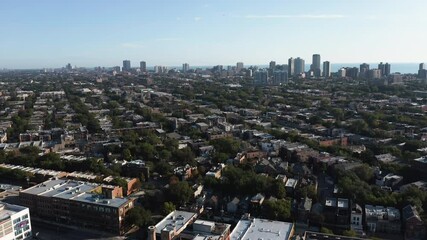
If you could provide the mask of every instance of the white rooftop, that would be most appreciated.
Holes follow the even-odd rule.
[[[196,213],[183,211],[175,210],[169,214],[162,220],[158,223],[156,225],[156,233],[160,235],[163,230],[169,231],[173,231],[175,228],[177,232],[181,231],[186,228],[186,227],[190,222],[193,218],[195,218],[197,214]]]
[[[293,227],[292,223],[276,221],[254,218],[255,219],[244,220],[240,220],[237,225],[234,229],[230,236],[230,240],[248,240],[255,239],[253,240],[264,239],[276,240],[274,239],[282,240],[288,240],[292,232]]]

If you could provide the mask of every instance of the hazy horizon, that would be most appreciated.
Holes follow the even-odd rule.
[[[78,66],[112,66],[121,65],[122,60],[129,59],[133,62],[143,60],[150,65],[176,66],[186,62],[203,66],[224,63],[247,62],[263,64],[275,59],[278,63],[285,63],[289,57],[301,57],[311,64],[311,55],[318,52],[322,57],[322,61],[349,63],[375,62],[417,63],[426,61],[427,51],[425,44],[427,33],[422,30],[427,21],[424,11],[427,7],[427,1],[419,0],[402,1],[398,0],[327,0],[323,1],[313,0],[290,1],[278,0],[257,1],[253,0],[193,0],[177,1],[159,0],[155,1],[81,0],[68,1],[62,0],[3,0],[0,11],[1,29],[4,34],[0,40],[0,69],[5,68],[15,69],[54,68],[62,66],[69,62]]]

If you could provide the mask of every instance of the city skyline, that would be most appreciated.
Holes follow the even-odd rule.
[[[307,0],[295,2],[283,1],[203,1],[189,0],[184,2],[166,1],[127,1],[101,0],[67,2],[47,0],[39,1],[13,1],[5,0],[0,14],[0,20],[4,23],[0,28],[5,34],[0,40],[0,68],[56,68],[70,62],[74,65],[86,67],[103,66],[117,66],[122,59],[128,59],[135,63],[144,60],[149,65],[181,66],[183,62],[201,66],[222,64],[231,66],[240,61],[248,65],[268,64],[271,60],[284,64],[290,56],[298,56],[309,61],[313,53],[319,53],[323,59],[336,63],[360,63],[364,62],[415,63],[426,62],[427,48],[423,47],[427,36],[421,29],[427,22],[422,10],[427,7],[427,2],[419,0],[403,1],[388,1],[384,0],[342,1],[335,0],[323,1]]]

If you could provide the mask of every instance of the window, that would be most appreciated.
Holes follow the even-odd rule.
[[[28,214],[26,214],[21,218],[24,219],[28,219]]]

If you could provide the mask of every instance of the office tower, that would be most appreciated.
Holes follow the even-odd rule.
[[[313,54],[312,58],[312,62],[311,69],[314,73],[315,78],[316,77],[320,77],[321,75],[321,58],[319,54]]]
[[[379,69],[372,69],[368,71],[368,78],[371,79],[380,79],[382,75],[381,72],[381,70]]]
[[[346,68],[342,68],[338,70],[338,77],[344,78],[345,76],[346,78]]]
[[[123,60],[123,64],[122,71],[130,71],[131,69],[131,64],[130,60]]]
[[[275,85],[279,85],[284,84],[288,82],[288,75],[287,71],[279,70],[281,71],[276,70],[278,71],[274,71],[273,76],[273,84]]]
[[[331,76],[331,65],[329,61],[324,61],[323,64],[323,77],[328,78]]]
[[[352,68],[348,67],[350,68],[346,68],[346,77],[352,78],[353,79],[357,79],[359,75],[359,68],[355,67]]]
[[[72,66],[69,62],[66,66],[66,69],[70,71],[71,69],[72,71]]]
[[[425,69],[425,65],[424,63],[420,63],[419,66],[418,74],[418,78],[423,79],[427,79],[427,70]]]
[[[184,63],[182,66],[182,70],[185,74],[189,69],[189,64],[188,63]]]
[[[385,74],[385,66],[382,61],[381,63],[380,61],[380,64],[378,64],[378,68],[380,71],[382,76],[386,75]]]
[[[364,63],[360,65],[360,72],[359,76],[363,78],[366,78],[368,74],[369,68],[370,70],[369,64]]]
[[[237,62],[236,67],[236,71],[239,72],[244,68],[244,66],[243,62]]]
[[[305,71],[305,63],[304,59],[302,59],[298,57],[298,58],[295,59],[295,70],[294,75],[298,75],[304,73]]]
[[[140,71],[143,72],[147,72],[146,66],[146,62],[145,61],[141,61],[140,64]]]
[[[121,70],[120,66],[115,66],[111,69],[116,72],[120,72],[120,68]]]
[[[386,63],[384,69],[385,67],[384,76],[389,76],[391,72],[391,65],[388,63]]]
[[[288,64],[288,74],[289,76],[293,76],[295,71],[295,60],[291,57],[290,59],[289,57]]]
[[[264,70],[259,70],[254,73],[254,84],[257,85],[266,85],[268,82],[268,71]]]
[[[271,61],[270,60],[269,67],[271,70],[275,70],[276,66],[276,62],[275,61]]]

